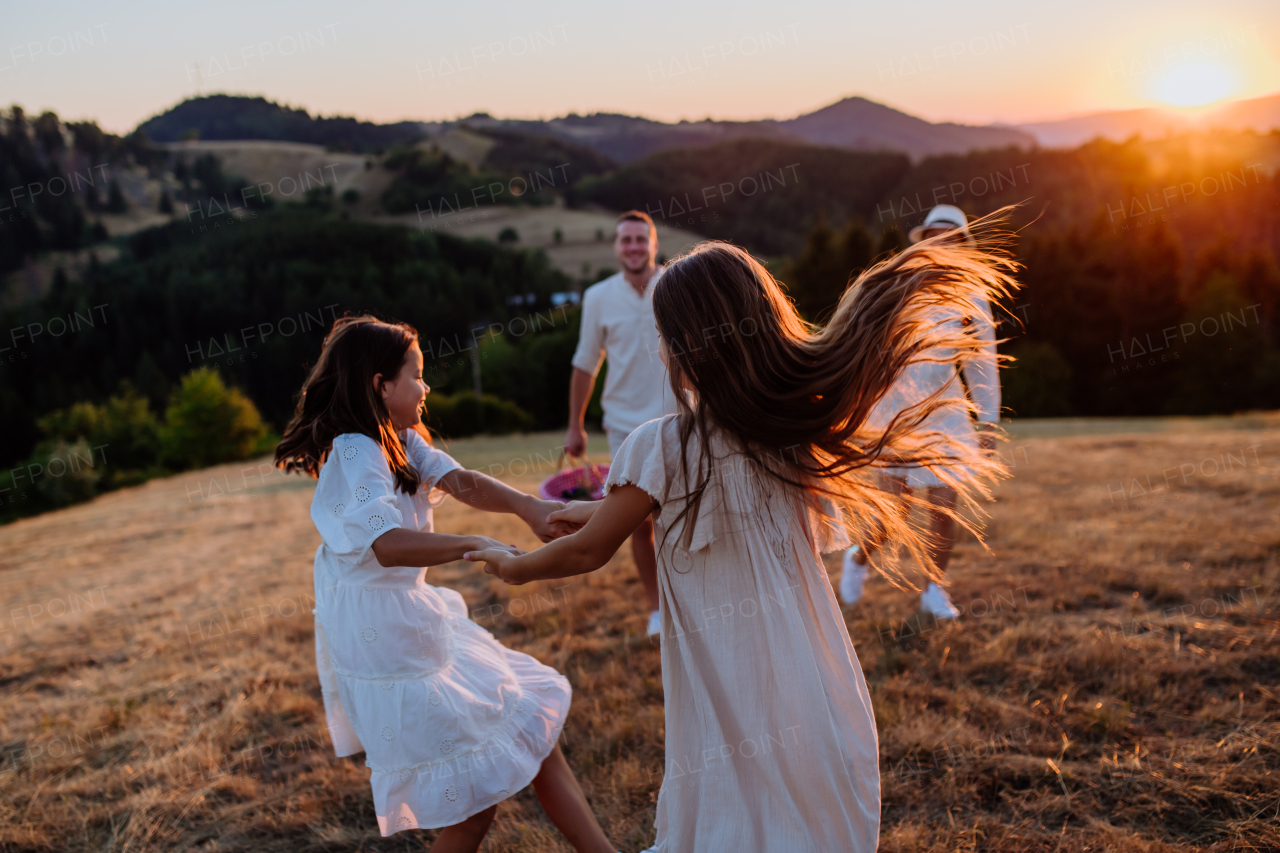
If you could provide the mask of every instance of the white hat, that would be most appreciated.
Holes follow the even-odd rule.
[[[932,228],[945,228],[958,229],[963,232],[966,237],[971,239],[966,216],[962,210],[952,205],[936,205],[930,210],[922,224],[911,229],[908,236],[912,243],[919,242],[923,237],[924,232]]]

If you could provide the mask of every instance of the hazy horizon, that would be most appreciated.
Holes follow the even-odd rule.
[[[856,94],[931,121],[1022,124],[1104,111],[1161,107],[1193,109],[1280,92],[1280,64],[1273,49],[1280,31],[1280,5],[1259,0],[1231,0],[1212,9],[1190,3],[1122,10],[1095,0],[1064,10],[1033,9],[1006,1],[939,8],[920,2],[862,10],[814,0],[782,8],[761,3],[742,4],[730,14],[662,2],[631,9],[570,1],[528,7],[507,2],[433,9],[401,1],[356,10],[331,0],[293,9],[234,1],[196,10],[144,0],[122,9],[101,2],[66,2],[14,8],[7,12],[8,45],[0,41],[0,101],[73,119],[92,119],[120,133],[190,97],[219,92],[256,95],[323,115],[341,114],[376,122],[449,120],[483,111],[505,118],[543,118],[605,111],[663,120],[791,118]]]

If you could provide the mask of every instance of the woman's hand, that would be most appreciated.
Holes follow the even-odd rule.
[[[514,559],[524,553],[518,550],[512,551],[501,548],[488,548],[480,550],[472,551],[465,553],[463,559],[475,562],[483,562],[485,572],[500,578],[509,584],[523,584],[528,579],[517,579],[516,567],[513,563]]]
[[[553,512],[548,516],[547,520],[564,528],[566,533],[575,532],[583,527],[592,517],[600,505],[601,501],[572,501],[560,509]]]

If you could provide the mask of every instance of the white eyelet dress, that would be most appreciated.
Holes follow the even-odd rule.
[[[454,590],[426,585],[424,567],[381,567],[371,548],[373,541],[392,528],[432,531],[431,490],[443,475],[461,466],[410,429],[400,436],[423,483],[413,497],[398,490],[379,443],[363,434],[342,434],[334,440],[315,492],[310,514],[323,539],[315,558],[316,656],[329,731],[338,757],[365,752],[379,829],[384,837],[404,829],[452,826],[516,793],[531,782],[557,741],[570,706],[571,689],[565,677],[527,655],[505,648],[488,632],[467,618],[465,599]]]

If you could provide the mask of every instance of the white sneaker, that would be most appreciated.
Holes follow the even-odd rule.
[[[661,632],[660,610],[653,610],[650,615],[647,628],[647,636],[651,637],[657,635]]]
[[[954,619],[960,617],[960,612],[952,603],[946,591],[931,581],[921,596],[921,610],[940,620]]]
[[[844,604],[853,605],[861,599],[867,571],[867,567],[858,563],[854,560],[854,554],[859,550],[856,545],[848,549],[843,555],[842,571],[839,586],[839,595]]]

